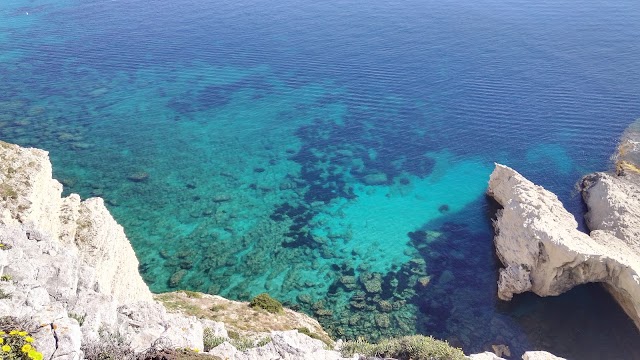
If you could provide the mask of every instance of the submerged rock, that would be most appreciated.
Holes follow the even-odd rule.
[[[300,303],[305,304],[311,304],[313,301],[311,295],[307,294],[299,294],[297,297],[297,299]]]
[[[133,182],[142,182],[146,181],[149,177],[149,174],[146,172],[142,171],[138,171],[138,172],[133,173],[128,176],[127,179]]]
[[[372,274],[365,274],[361,275],[360,279],[367,293],[377,293],[382,292],[382,277],[380,273],[374,273]]]
[[[428,276],[418,277],[418,284],[423,288],[427,287],[429,284],[431,280],[432,279]]]
[[[377,173],[375,174],[370,174],[365,176],[363,180],[365,184],[370,185],[382,185],[387,183],[388,181],[387,175],[383,173]]]
[[[345,288],[349,290],[353,290],[357,288],[356,279],[354,276],[341,276],[339,280],[341,284],[345,286]]]
[[[224,194],[217,194],[219,195],[215,195],[212,197],[212,201],[215,202],[219,203],[220,202],[226,202],[231,200],[232,199],[230,195]]]
[[[626,187],[625,191],[616,190],[611,176],[599,175],[591,177],[584,189],[591,214],[588,218],[592,227],[597,223],[607,224],[607,230],[594,230],[590,236],[577,230],[577,222],[554,194],[534,184],[512,169],[503,165],[497,164],[490,178],[488,193],[504,208],[498,211],[494,225],[496,232],[494,240],[497,254],[505,268],[500,270],[498,285],[498,296],[504,300],[510,300],[514,294],[531,291],[541,296],[559,295],[578,285],[590,282],[602,282],[640,328],[640,285],[637,280],[640,276],[640,259],[636,239],[626,239],[627,235],[637,234],[637,222],[625,220],[627,215],[633,218],[640,216],[640,212],[627,213],[637,208],[639,191],[628,183],[618,185]],[[609,214],[628,226],[627,230],[613,231],[608,227],[611,223],[604,214]]]
[[[383,328],[387,328],[392,325],[391,324],[391,320],[389,315],[387,314],[381,314],[379,313],[374,316],[375,322],[375,324],[379,327]]]

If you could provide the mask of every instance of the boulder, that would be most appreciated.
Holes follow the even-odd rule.
[[[376,173],[372,174],[369,174],[365,176],[364,177],[364,183],[367,185],[382,185],[387,183],[388,182],[388,178],[386,174],[382,173]]]

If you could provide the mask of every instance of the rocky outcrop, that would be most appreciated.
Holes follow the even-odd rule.
[[[33,325],[31,329],[38,348],[47,359],[81,359],[88,346],[98,346],[115,341],[124,341],[132,350],[143,351],[160,338],[174,347],[203,350],[205,328],[209,337],[228,339],[224,349],[212,350],[229,358],[248,358],[232,346],[224,323],[183,313],[179,308],[168,311],[162,303],[155,300],[138,272],[138,262],[121,226],[116,223],[99,197],[82,201],[74,194],[62,199],[62,185],[52,178],[52,168],[46,152],[38,149],[28,149],[0,142],[0,273],[3,277],[0,283],[0,317],[12,317]],[[323,343],[296,332],[269,332],[267,328],[261,333],[252,335],[272,339],[263,351],[272,359],[277,354],[287,359],[341,359],[337,351],[326,350]],[[287,316],[289,328],[304,327],[309,331],[328,338],[316,321],[302,314]]]
[[[497,254],[505,268],[500,270],[498,296],[504,300],[510,300],[514,294],[531,291],[541,296],[558,295],[578,285],[590,282],[603,282],[640,328],[640,259],[637,250],[632,209],[637,205],[637,190],[627,187],[625,191],[612,191],[616,186],[603,174],[587,182],[587,203],[600,204],[598,209],[590,210],[589,223],[593,226],[599,223],[603,230],[595,229],[590,236],[577,230],[577,222],[554,194],[534,184],[512,169],[503,165],[497,164],[490,178],[488,192],[503,208],[498,211],[494,225],[496,233],[494,240]],[[629,224],[625,231],[620,229],[620,224]],[[609,204],[609,208],[602,207],[603,203]]]
[[[94,198],[81,202],[78,194],[61,199],[62,185],[52,178],[52,168],[46,151],[3,143],[0,146],[0,183],[6,196],[0,196],[0,224],[9,227],[26,229],[31,237],[48,237],[48,247],[63,247],[72,254],[78,254],[83,265],[89,265],[94,271],[95,285],[100,293],[112,295],[119,301],[152,300],[151,293],[138,272],[138,260],[121,226],[117,224],[104,205],[102,199]]]

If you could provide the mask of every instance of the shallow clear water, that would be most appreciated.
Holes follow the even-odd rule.
[[[265,291],[291,306],[315,315],[336,338],[379,337],[421,332],[447,339],[468,351],[479,351],[497,343],[508,344],[516,355],[524,349],[543,348],[572,358],[640,358],[637,331],[599,286],[584,287],[554,300],[525,295],[506,305],[495,298],[497,262],[493,253],[490,219],[495,210],[483,194],[495,160],[511,166],[557,194],[580,221],[583,205],[573,186],[583,173],[610,168],[609,159],[624,128],[640,114],[639,5],[634,1],[440,1],[373,2],[334,0],[320,2],[304,1],[84,1],[4,0],[0,5],[0,139],[49,150],[57,177],[65,184],[65,191],[104,197],[115,218],[123,225],[139,257],[143,276],[154,292],[188,288],[243,300]],[[600,345],[615,342],[613,350]]]

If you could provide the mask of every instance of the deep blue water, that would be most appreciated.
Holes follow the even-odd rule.
[[[65,184],[65,192],[104,197],[117,220],[123,225],[139,257],[144,278],[154,292],[191,289],[243,300],[265,291],[292,307],[315,315],[332,335],[343,338],[392,336],[419,332],[445,338],[468,351],[479,351],[499,343],[508,344],[516,356],[524,349],[546,349],[574,359],[640,359],[637,331],[599,286],[584,287],[552,300],[523,294],[511,303],[500,303],[495,296],[497,264],[493,251],[491,222],[495,208],[483,195],[494,161],[512,166],[533,181],[555,192],[580,222],[584,208],[573,184],[588,172],[608,169],[619,137],[627,125],[640,116],[640,4],[635,1],[508,0],[381,1],[161,1],[151,0],[85,1],[3,0],[0,4],[0,139],[50,151],[56,177]]]

